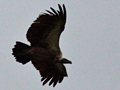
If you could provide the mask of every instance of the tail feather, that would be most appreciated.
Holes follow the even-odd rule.
[[[25,51],[29,48],[31,47],[28,45],[17,41],[16,44],[12,50],[13,50],[13,53],[12,53],[16,59],[16,61],[20,63],[25,64],[31,60],[31,59],[30,55]]]

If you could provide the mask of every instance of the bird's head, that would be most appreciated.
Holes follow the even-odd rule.
[[[71,64],[73,63],[69,60],[65,58],[61,58],[63,59],[58,59],[54,62],[58,63],[67,64]]]

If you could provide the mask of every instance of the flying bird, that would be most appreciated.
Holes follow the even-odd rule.
[[[59,39],[62,32],[63,31],[64,31],[66,20],[66,9],[64,4],[61,6],[59,3],[58,6],[59,10],[56,10],[51,7],[50,6],[51,11],[47,10],[46,9],[46,13],[40,14],[37,19],[33,22],[27,32],[26,37],[27,39],[30,43],[30,45],[25,44],[19,41],[16,41],[16,45],[14,45],[13,51],[12,55],[13,54],[16,59],[16,61],[23,64],[23,65],[29,62],[30,60],[33,65],[39,72],[41,76],[41,80],[43,83],[44,86],[48,81],[49,83],[49,85],[53,85],[53,87],[55,87],[57,83],[61,83],[63,81],[64,77],[68,77],[67,72],[65,67],[64,64],[72,64],[72,62],[65,58],[62,58],[62,53],[59,46]]]

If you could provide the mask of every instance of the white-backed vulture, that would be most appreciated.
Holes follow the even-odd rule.
[[[67,76],[67,74],[65,66],[62,64],[69,64],[73,63],[65,58],[62,58],[62,54],[60,49],[59,46],[59,39],[61,34],[65,27],[66,19],[66,9],[64,4],[63,4],[62,8],[60,4],[58,4],[59,10],[55,10],[51,7],[49,8],[53,11],[46,10],[46,13],[40,14],[38,18],[34,21],[28,30],[26,35],[27,39],[30,43],[30,45],[25,44],[21,42],[17,41],[16,44],[12,50],[13,50],[13,53],[12,53],[16,59],[16,61],[20,63],[25,64],[30,61],[31,61],[35,68],[39,71],[42,78],[41,77],[41,81],[43,81],[43,85],[45,85],[50,80],[49,85],[53,84],[53,88],[58,82],[61,83],[63,79],[63,78]]]

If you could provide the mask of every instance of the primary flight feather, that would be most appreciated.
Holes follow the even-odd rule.
[[[61,34],[65,27],[66,19],[66,9],[64,3],[63,6],[62,6],[58,4],[59,10],[55,10],[51,7],[50,6],[51,11],[47,10],[45,11],[48,13],[44,13],[40,15],[39,16],[32,24],[28,30],[26,35],[27,39],[30,42],[30,46],[21,42],[17,41],[16,44],[13,49],[13,53],[12,53],[16,59],[16,61],[20,63],[25,64],[30,61],[31,61],[35,68],[39,71],[42,78],[41,79],[41,80],[43,83],[44,86],[49,80],[49,85],[53,84],[53,87],[56,86],[57,83],[61,83],[64,77],[68,76],[67,75],[66,69],[64,65],[62,64],[69,64],[73,63],[65,58],[62,58],[62,54],[59,45],[59,39]]]

